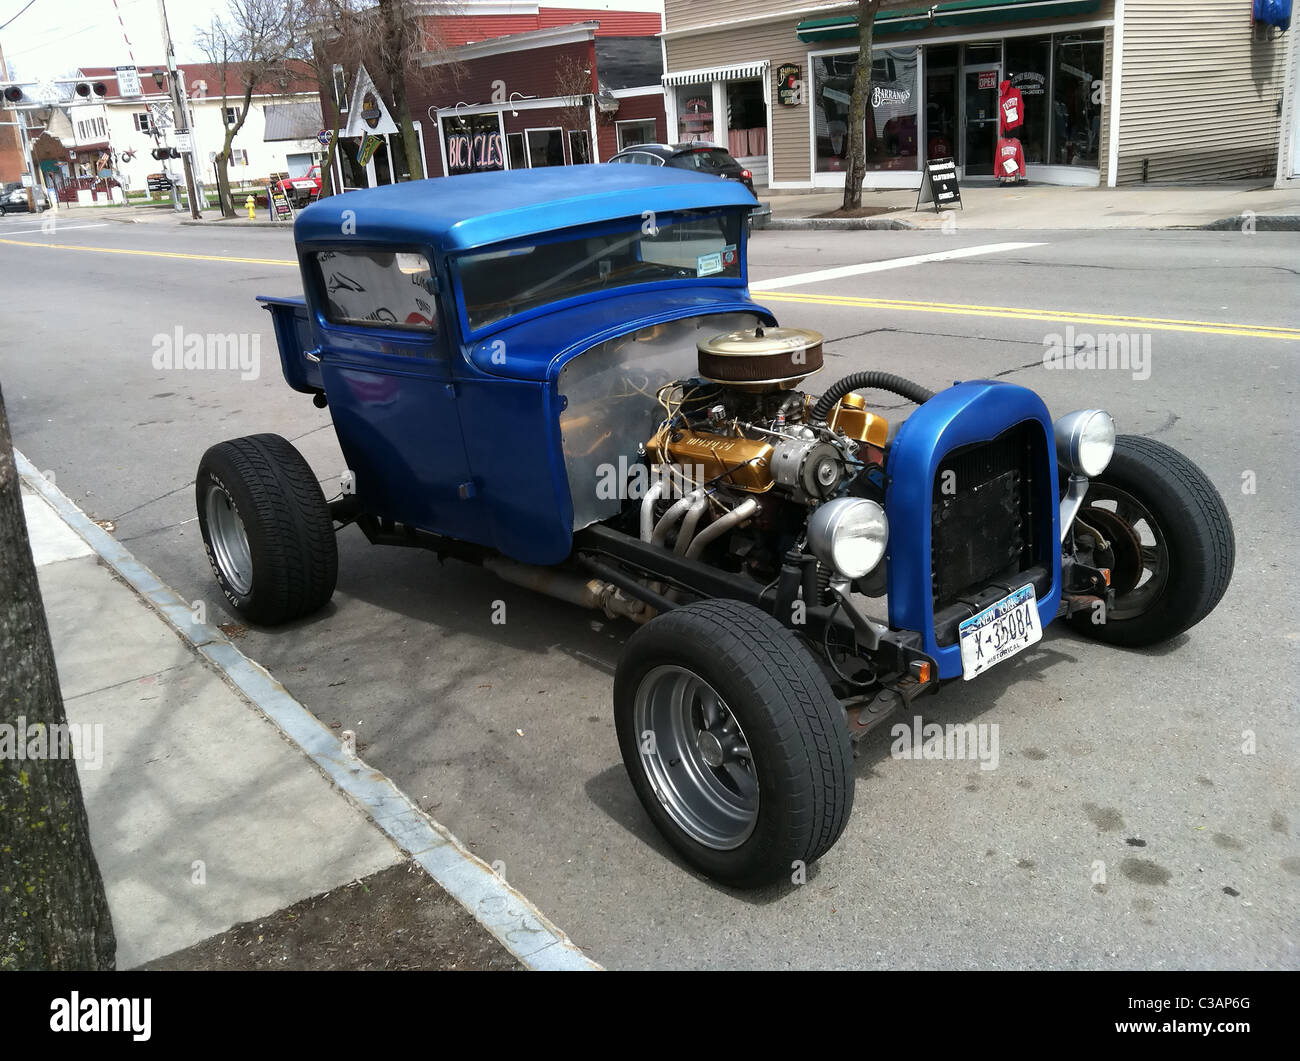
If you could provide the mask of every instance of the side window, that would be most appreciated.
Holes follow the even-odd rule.
[[[314,252],[312,258],[325,299],[323,310],[327,320],[333,323],[430,332],[436,331],[437,325],[431,266],[427,258],[421,253],[368,250],[331,250]]]

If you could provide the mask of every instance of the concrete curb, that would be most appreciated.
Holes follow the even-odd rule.
[[[61,518],[115,572],[156,610],[180,637],[199,653],[230,685],[271,721],[401,849],[412,857],[526,968],[546,971],[602,969],[521,894],[472,853],[444,827],[418,808],[392,781],[359,758],[345,752],[337,737],[261,666],[248,658],[215,626],[195,621],[189,605],[39,472],[20,450],[14,450],[20,480],[43,498]]]
[[[210,220],[195,220],[190,218],[177,221],[179,225],[198,227],[216,227],[279,228],[289,231],[293,228],[292,222],[279,222],[268,220],[259,220],[215,218]]]
[[[1254,231],[1300,231],[1300,216],[1292,215],[1260,215],[1253,217]],[[1242,231],[1250,217],[1244,214],[1221,219],[1199,227],[1200,230],[1215,231]]]
[[[856,218],[773,218],[766,219],[761,225],[755,222],[754,229],[769,231],[839,231],[864,230],[914,230],[921,226],[899,218],[874,217]]]

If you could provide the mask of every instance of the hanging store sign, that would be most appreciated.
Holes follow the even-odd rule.
[[[990,70],[977,72],[977,86],[979,90],[997,89],[998,85],[998,70]]]
[[[378,147],[382,142],[381,137],[375,136],[366,136],[363,140],[357,153],[356,158],[358,164],[364,166],[368,164],[374,155]]]
[[[787,106],[799,106],[802,102],[802,92],[803,82],[801,65],[796,64],[783,64],[778,69],[778,103]]]

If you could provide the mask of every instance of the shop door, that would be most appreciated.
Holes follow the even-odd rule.
[[[965,102],[963,140],[964,175],[968,177],[979,176],[993,176],[999,126],[998,116],[999,86],[1002,79],[1001,64],[983,64],[976,68],[967,66],[964,71],[964,94]]]

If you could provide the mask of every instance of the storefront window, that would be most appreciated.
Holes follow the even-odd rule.
[[[677,86],[676,93],[679,141],[684,143],[701,141],[713,142],[714,136],[713,91],[711,83]]]
[[[573,130],[568,132],[571,162],[575,165],[589,164],[591,160],[590,155],[590,140],[589,133],[585,130]]]
[[[617,146],[619,151],[631,146],[656,142],[656,123],[654,119],[636,119],[616,122]]]
[[[767,152],[766,132],[767,108],[764,99],[762,82],[758,79],[731,82],[726,85],[728,128],[727,146],[731,155],[736,158],[765,156]]]
[[[866,121],[866,157],[868,170],[914,170],[918,168],[918,128],[919,94],[917,80],[917,48],[878,51],[874,57]],[[832,172],[847,170],[848,116],[856,65],[856,55],[820,56],[813,61],[817,171]]]
[[[1019,138],[1023,147],[1026,165],[1039,165],[1048,162],[1048,128],[1051,51],[1051,37],[1037,38],[1009,38],[1005,44],[1005,78],[1021,93],[1024,124],[1013,134]]]
[[[446,140],[448,172],[452,175],[464,173],[501,170],[505,168],[504,154],[499,115],[495,112],[442,119],[442,126]]]
[[[528,129],[526,134],[529,162],[532,167],[561,166],[565,164],[563,129],[556,128]]]
[[[1053,163],[1095,167],[1098,166],[1102,96],[1101,83],[1104,59],[1104,45],[1101,36],[1070,35],[1055,38],[1054,79],[1052,117],[1053,133],[1052,137]]]

